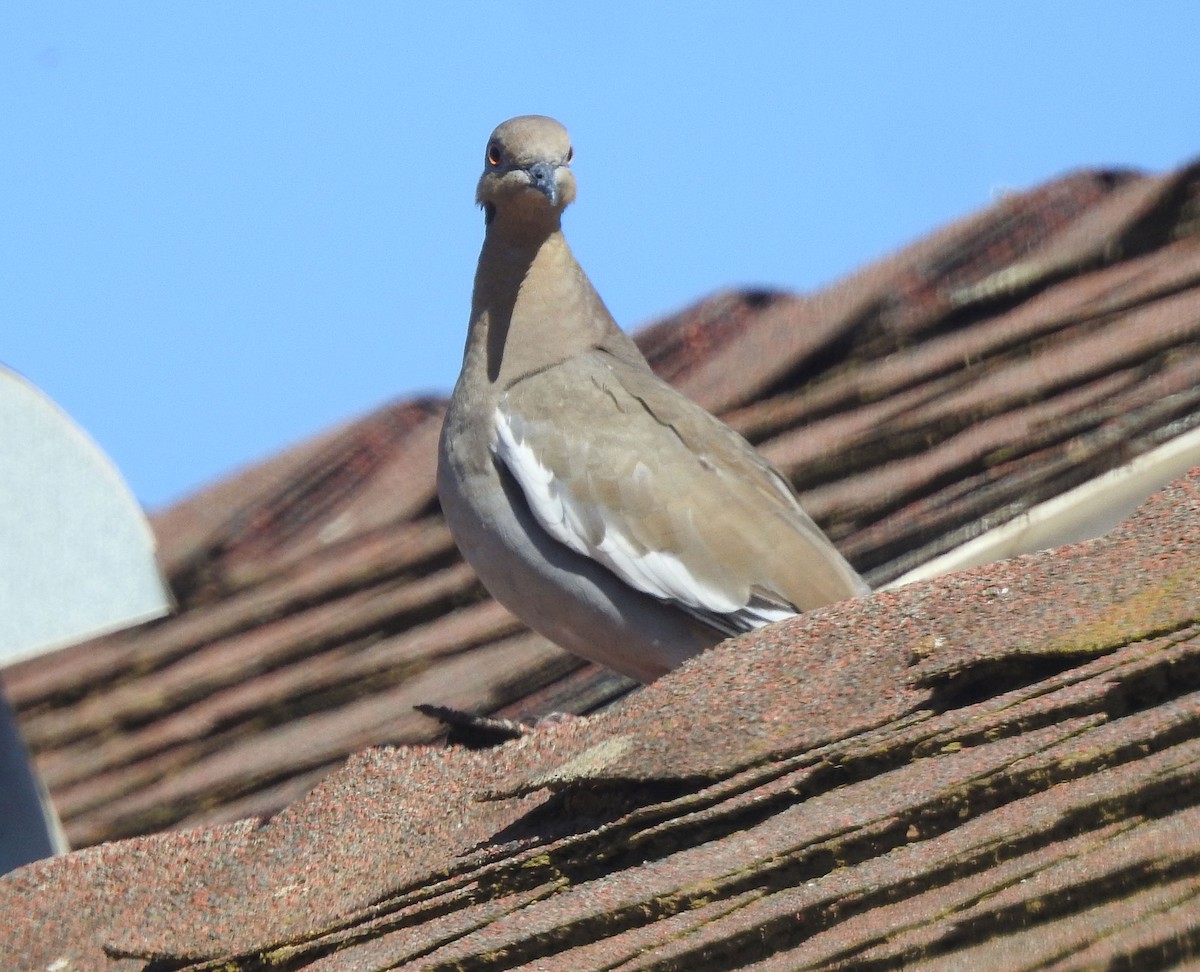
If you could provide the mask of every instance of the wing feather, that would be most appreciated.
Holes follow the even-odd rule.
[[[573,491],[571,481],[557,477],[539,456],[526,422],[502,407],[495,412],[497,438],[496,455],[519,484],[536,519],[550,535],[573,550],[602,563],[633,587],[660,599],[676,601],[691,608],[728,613],[743,607],[733,597],[698,578],[679,557],[668,551],[650,549],[637,540],[621,510],[590,503]]]
[[[741,437],[650,374],[599,354],[557,366],[573,372],[550,377],[544,371],[510,387],[494,413],[493,455],[519,485],[538,524],[558,542],[602,564],[635,589],[680,607],[721,631],[733,634],[794,614],[803,608],[863,592],[865,586],[800,507],[788,484]]]

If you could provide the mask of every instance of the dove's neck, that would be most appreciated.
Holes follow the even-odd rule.
[[[557,223],[536,233],[528,226],[507,226],[500,220],[493,220],[486,234],[477,269],[464,368],[479,371],[502,392],[522,378],[609,342],[614,332],[624,338],[573,255]]]

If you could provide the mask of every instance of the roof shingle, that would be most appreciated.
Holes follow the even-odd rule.
[[[395,403],[209,488],[154,518],[162,555],[181,613],[5,670],[5,684],[74,844],[82,845],[200,823],[210,828],[95,847],[0,879],[3,946],[43,967],[207,968],[231,958],[314,970],[393,967],[588,968],[1013,967],[1125,962],[1161,968],[1200,948],[1195,829],[1200,671],[1200,476],[1179,481],[1107,538],[983,567],[813,613],[720,647],[593,719],[545,727],[491,752],[431,747],[442,731],[411,708],[427,702],[507,716],[604,709],[629,686],[522,630],[462,565],[438,512],[432,480],[441,401]],[[1087,171],[1003,200],[814,296],[724,293],[638,336],[656,368],[740,429],[794,478],[811,512],[877,585],[1200,425],[1200,166],[1161,176]]]
[[[35,920],[15,924],[8,946],[44,962],[74,954],[77,968],[101,968],[99,952],[182,970],[258,961],[280,968],[594,968],[1011,968],[1014,953],[1036,968],[1085,953],[1092,964],[1152,955],[1158,968],[1200,948],[1200,831],[1197,827],[1200,762],[1200,470],[1159,495],[1115,535],[824,609],[724,644],[600,716],[546,727],[493,751],[412,747],[368,750],[268,822],[106,846],[23,869],[0,883],[0,912]],[[139,897],[146,874],[161,874],[152,903]]]

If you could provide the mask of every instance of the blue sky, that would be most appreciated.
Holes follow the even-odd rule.
[[[728,286],[763,285],[803,291],[819,287],[1012,189],[1027,188],[1074,168],[1116,165],[1163,171],[1200,155],[1200,103],[1195,70],[1200,3],[991,2],[662,4],[185,2],[66,3],[13,0],[0,7],[0,189],[0,361],[26,375],[57,400],[111,455],[144,505],[156,509],[238,468],[399,396],[450,390],[459,365],[482,220],[472,200],[487,134],[502,119],[529,111],[557,116],[574,134],[579,197],[565,224],[572,247],[620,323],[631,330]]]

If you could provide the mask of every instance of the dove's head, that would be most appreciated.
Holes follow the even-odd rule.
[[[560,123],[546,116],[526,115],[513,118],[499,125],[490,136],[485,153],[484,170],[478,184],[476,200],[484,209],[488,223],[499,213],[523,222],[549,220],[556,223],[563,209],[574,200],[576,188],[574,176],[569,167],[573,153],[568,133]]]

